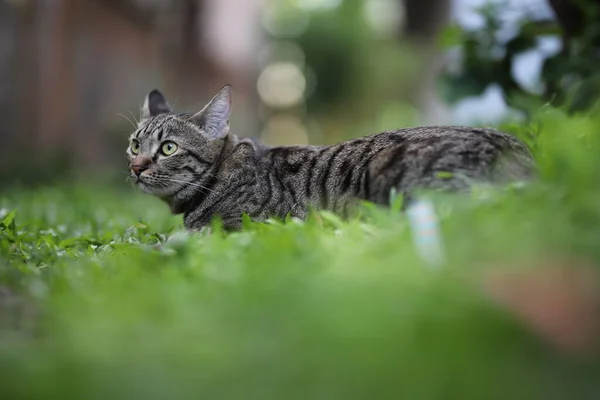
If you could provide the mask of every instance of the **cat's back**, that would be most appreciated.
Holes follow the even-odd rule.
[[[261,156],[270,171],[274,171],[284,187],[293,192],[294,202],[337,211],[346,204],[343,199],[354,197],[384,204],[389,200],[389,191],[393,188],[408,194],[418,187],[435,189],[440,188],[455,190],[465,189],[474,181],[488,181],[501,182],[526,179],[532,176],[534,167],[533,158],[527,146],[511,135],[490,129],[455,126],[429,126],[399,129],[369,135],[327,146],[297,146],[275,147],[266,150]]]
[[[462,126],[419,126],[392,130],[368,136],[374,138],[379,138],[396,142],[400,141],[410,144],[420,144],[426,146],[438,146],[442,143],[452,143],[456,146],[465,145],[476,143],[488,143],[493,145],[498,148],[514,148],[523,150],[529,153],[529,149],[519,140],[510,134],[493,129]]]
[[[531,151],[524,143],[512,135],[493,129],[458,126],[425,126],[388,131],[370,136],[371,140],[379,142],[382,149],[373,159],[369,165],[370,175],[374,177],[395,176],[395,181],[401,180],[403,184],[409,186],[442,181],[437,177],[441,174],[456,173],[478,180],[505,181],[531,178],[534,172],[534,161]]]

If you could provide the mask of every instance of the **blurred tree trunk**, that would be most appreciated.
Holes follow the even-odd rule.
[[[234,91],[234,106],[236,110],[233,117],[244,121],[244,126],[251,128],[246,132],[238,132],[242,135],[255,135],[258,131],[258,119],[254,107],[248,107],[248,102],[257,104],[255,85],[258,73],[257,68],[252,65],[256,52],[251,50],[258,47],[258,40],[248,32],[248,26],[258,26],[260,0],[231,0],[226,4],[219,0],[172,0],[164,13],[159,16],[159,36],[161,40],[161,62],[164,71],[169,71],[165,79],[166,83],[172,87],[180,104],[196,104],[200,107],[214,95],[224,84],[232,84]],[[221,53],[213,51],[216,49],[231,48],[232,41],[241,41],[244,49],[251,51],[241,52],[235,60],[223,58]],[[238,11],[232,14],[232,7]]]
[[[438,36],[441,30],[448,21],[451,2],[450,0],[401,0],[404,6],[406,16],[406,20],[403,33],[411,40],[422,41],[427,45]]]
[[[14,109],[14,104],[11,100],[14,92],[14,85],[13,81],[14,75],[14,67],[12,62],[16,52],[15,39],[16,41],[17,17],[16,10],[8,5],[7,2],[2,1],[0,4],[0,122],[0,140],[4,143],[11,143],[15,140],[14,131],[15,118],[13,117]],[[0,146],[0,159],[4,160],[11,151],[10,146]]]
[[[73,73],[70,60],[71,38],[71,22],[68,8],[64,0],[45,0],[39,2],[36,14],[38,31],[37,50],[39,59],[38,70],[39,83],[37,108],[39,117],[37,129],[36,144],[41,150],[53,150],[64,146],[64,141],[68,139],[64,134],[69,131],[69,124],[71,108],[72,83]]]
[[[409,101],[423,113],[424,122],[429,124],[444,123],[448,119],[447,110],[436,94],[436,82],[441,71],[443,58],[437,45],[437,39],[443,28],[449,21],[451,0],[400,0],[405,11],[405,21],[404,28],[401,34],[401,40],[408,40],[417,55],[422,66],[419,71],[418,76],[413,81],[415,86],[408,89]]]
[[[166,72],[165,81],[177,97],[177,101],[183,104],[197,101],[200,93],[209,91],[209,82],[215,80],[219,73],[211,59],[207,57],[202,38],[203,27],[199,24],[205,12],[205,2],[200,0],[172,0],[162,13],[158,17],[157,23],[158,27],[157,31],[160,42],[160,59],[161,69]],[[195,79],[191,80],[192,75]]]
[[[561,29],[562,45],[561,53],[558,57],[564,62],[568,60],[572,73],[579,73],[583,80],[579,89],[575,91],[570,100],[569,109],[573,111],[586,109],[597,101],[600,88],[600,82],[597,77],[597,68],[592,66],[600,64],[600,0],[547,0],[553,10],[557,21]],[[553,104],[560,104],[567,100],[565,89],[561,84],[562,72],[553,72],[554,78],[546,80],[545,97]],[[552,71],[551,65],[557,65],[555,61],[553,64],[548,64],[547,70]]]
[[[27,3],[16,6],[7,2],[2,2],[2,40],[7,42],[7,47],[3,49],[5,56],[9,57],[6,63],[2,61],[7,77],[2,79],[2,85],[6,90],[4,100],[7,104],[2,106],[1,112],[4,116],[0,125],[2,130],[6,129],[2,136],[8,146],[2,146],[5,150],[1,165],[3,171],[9,172],[4,176],[8,177],[14,173],[6,171],[16,162],[20,166],[28,164],[27,160],[21,160],[24,151],[33,149],[31,143],[34,141],[38,117],[36,92],[37,92],[39,60],[36,45],[36,4]],[[27,157],[30,164],[33,157]]]
[[[571,40],[586,34],[586,27],[589,27],[590,22],[598,23],[600,20],[600,0],[547,0],[554,11],[558,22],[561,27],[563,36],[563,50],[567,53],[569,50]],[[589,39],[596,46],[600,46],[600,32],[595,31]]]

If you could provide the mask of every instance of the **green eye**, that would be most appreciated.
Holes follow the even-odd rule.
[[[132,140],[130,147],[132,153],[134,154],[138,154],[140,149],[140,143],[136,140]]]
[[[163,154],[167,156],[172,155],[177,149],[178,148],[176,144],[172,142],[165,142],[162,146],[162,148],[161,149]]]

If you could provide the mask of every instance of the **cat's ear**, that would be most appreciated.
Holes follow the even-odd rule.
[[[154,117],[161,114],[171,112],[171,107],[164,96],[158,90],[154,89],[146,96],[144,103],[141,110],[141,120],[143,121],[149,118]]]
[[[192,122],[208,134],[212,138],[216,139],[226,137],[229,132],[229,122],[231,110],[232,93],[232,89],[230,85],[226,85],[221,89],[205,107],[191,118]]]

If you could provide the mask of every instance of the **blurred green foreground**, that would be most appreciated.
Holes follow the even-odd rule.
[[[469,198],[450,196],[435,197],[441,220],[448,262],[442,270],[431,269],[417,258],[406,218],[395,210],[377,210],[366,205],[362,217],[345,223],[327,213],[303,222],[251,224],[241,233],[184,239],[160,251],[151,247],[182,227],[180,217],[172,216],[160,201],[136,191],[79,185],[5,191],[0,204],[0,399],[421,399],[600,399],[600,358],[594,345],[576,353],[565,351],[487,293],[482,281],[487,272],[531,268],[540,273],[565,259],[582,261],[596,268],[600,259],[600,115],[567,117],[557,111],[546,108],[531,125],[502,127],[529,142],[540,164],[540,182],[527,187],[479,188]],[[547,290],[548,303],[560,296]],[[562,267],[575,268],[577,261]]]

